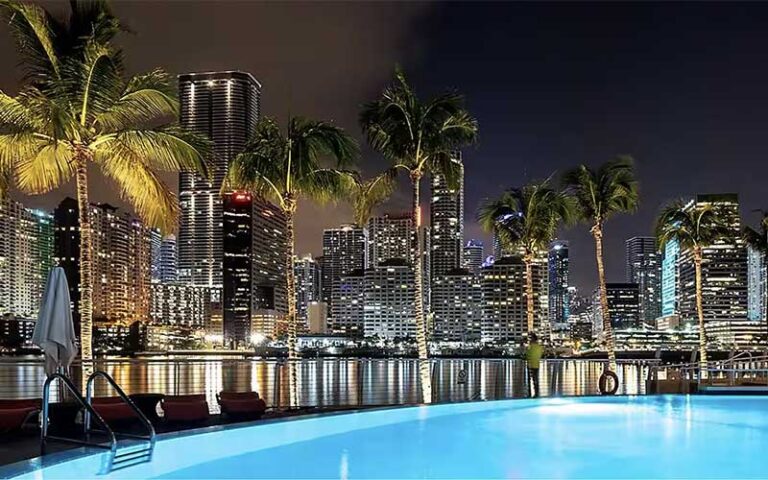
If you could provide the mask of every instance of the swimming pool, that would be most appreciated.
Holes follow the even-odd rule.
[[[298,419],[233,428],[209,429],[193,435],[165,436],[157,444],[153,461],[98,477],[101,454],[80,457],[41,468],[38,460],[0,470],[6,476],[23,468],[26,472],[12,478],[29,479],[78,478],[147,478],[170,479],[201,478],[651,478],[755,478],[768,476],[768,464],[764,456],[768,448],[768,397],[660,396],[596,397],[498,401],[390,409]]]

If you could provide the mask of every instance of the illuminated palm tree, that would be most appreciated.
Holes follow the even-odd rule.
[[[208,142],[181,130],[175,124],[178,114],[178,102],[169,76],[160,70],[126,79],[120,52],[109,42],[120,27],[104,2],[73,2],[69,23],[60,23],[39,6],[6,1],[0,5],[12,28],[18,49],[24,57],[25,83],[15,98],[0,91],[0,176],[5,187],[12,185],[27,193],[38,194],[57,188],[74,177],[79,211],[80,241],[80,281],[81,355],[84,360],[92,359],[92,264],[93,260],[92,229],[89,211],[88,166],[95,166],[118,187],[119,191],[145,222],[169,232],[176,226],[179,208],[176,196],[160,177],[159,172],[191,171],[206,174],[205,159],[209,152]]]
[[[365,105],[360,115],[360,122],[371,146],[392,162],[396,168],[405,170],[409,175],[413,188],[412,209],[417,238],[415,269],[415,317],[423,403],[430,403],[432,398],[428,346],[423,301],[423,243],[421,238],[420,191],[421,180],[426,174],[443,175],[450,189],[458,188],[462,165],[454,158],[461,148],[475,141],[478,129],[476,120],[465,109],[462,96],[455,93],[442,94],[426,102],[422,102],[408,83],[403,72],[397,68],[394,83],[383,91],[379,99]]]
[[[616,372],[616,359],[615,346],[608,305],[604,264],[603,259],[603,239],[605,222],[615,214],[633,212],[638,208],[638,186],[631,157],[622,156],[595,169],[582,165],[564,174],[563,181],[566,191],[574,199],[578,217],[581,221],[590,225],[590,232],[594,238],[598,279],[599,294],[604,334],[608,350],[609,370]]]
[[[548,180],[509,190],[505,192],[497,199],[486,202],[480,209],[478,215],[479,224],[488,232],[494,234],[505,248],[512,250],[519,250],[522,254],[525,266],[527,313],[527,334],[534,332],[534,292],[532,268],[536,257],[541,251],[546,251],[550,242],[554,239],[557,229],[561,223],[573,221],[573,204],[570,198],[562,192],[550,188]]]
[[[287,330],[289,359],[298,359],[297,341],[296,292],[293,260],[295,247],[295,234],[294,223],[299,200],[305,198],[321,202],[337,199],[349,192],[354,181],[354,174],[341,169],[351,165],[358,155],[358,146],[354,139],[341,129],[325,122],[296,117],[289,119],[284,132],[272,118],[263,118],[257,125],[253,135],[243,150],[230,164],[223,189],[245,190],[272,202],[280,208],[286,219],[286,249],[284,257],[288,299]],[[296,369],[292,366],[290,382],[291,406],[298,406]],[[334,167],[329,169],[323,161]]]
[[[695,271],[695,292],[699,331],[700,369],[703,379],[706,375],[707,364],[706,337],[704,323],[702,277],[703,249],[720,240],[726,239],[730,234],[727,225],[710,204],[699,205],[695,204],[686,205],[681,201],[676,201],[665,207],[657,218],[656,231],[657,241],[661,250],[670,241],[677,241],[681,250],[688,250],[692,252]]]
[[[364,227],[370,219],[375,208],[384,202],[390,197],[396,186],[396,179],[397,171],[394,167],[383,172],[368,180],[363,180],[356,176],[349,192],[350,198],[353,208],[354,221],[360,228]]]

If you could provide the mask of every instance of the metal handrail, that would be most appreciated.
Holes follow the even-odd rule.
[[[62,373],[53,373],[47,377],[43,387],[43,406],[41,424],[41,455],[45,455],[45,449],[47,440],[54,440],[105,449],[110,450],[112,458],[116,452],[117,446],[117,440],[115,434],[104,420],[83,397],[71,380]],[[105,432],[109,438],[109,445],[105,445],[101,443],[86,441],[70,438],[54,436],[48,435],[49,412],[50,398],[50,387],[52,382],[58,378],[70,393],[85,410],[89,414],[94,416],[105,428]]]
[[[90,406],[92,403],[93,385],[97,377],[105,379],[110,386],[116,391],[118,395],[132,410],[140,420],[144,427],[148,430],[149,434],[144,436],[121,433],[119,435],[146,440],[150,441],[150,448],[153,449],[156,439],[156,433],[154,428],[149,420],[141,410],[137,408],[134,403],[111,376],[102,370],[96,370],[88,378],[86,385],[86,401]],[[90,430],[90,411],[86,410],[84,417],[84,431],[87,435]]]

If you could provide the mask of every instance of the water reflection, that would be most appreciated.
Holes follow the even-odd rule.
[[[116,359],[96,361],[94,366],[111,374],[127,393],[205,394],[212,409],[217,410],[216,394],[221,390],[258,391],[270,405],[286,406],[290,403],[288,362],[271,359],[228,359],[140,360]],[[409,359],[307,359],[295,363],[299,386],[298,397],[302,406],[382,405],[420,403],[418,361]],[[450,402],[525,397],[528,393],[526,371],[524,361],[513,359],[444,359],[433,362],[433,394],[436,402]],[[598,392],[598,379],[604,368],[604,362],[585,360],[549,360],[542,363],[540,379],[543,396],[576,395],[592,395]],[[43,365],[36,360],[0,362],[0,398],[39,397],[44,379]],[[620,394],[643,394],[649,367],[636,364],[619,364]],[[108,386],[100,380],[95,387],[97,396],[113,395]],[[82,382],[82,371],[75,366],[71,373],[76,385]],[[53,392],[53,398],[58,399],[58,392]]]

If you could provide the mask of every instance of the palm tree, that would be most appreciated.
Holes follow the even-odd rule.
[[[252,137],[243,150],[230,164],[223,189],[245,190],[273,202],[281,209],[286,219],[286,241],[285,266],[288,302],[287,331],[289,359],[294,360],[298,358],[297,341],[297,322],[295,300],[296,291],[293,261],[295,246],[294,222],[299,200],[304,197],[321,202],[337,199],[349,191],[354,180],[354,174],[340,169],[351,165],[358,153],[358,146],[355,140],[341,129],[325,122],[295,117],[288,120],[285,131],[271,118],[263,118],[257,125]],[[296,370],[292,367],[290,386],[291,405],[298,406]],[[327,168],[323,165],[322,160],[328,160],[339,169]]]
[[[572,201],[564,193],[550,188],[548,180],[505,191],[498,199],[488,201],[482,205],[478,214],[479,223],[488,232],[495,234],[505,247],[521,251],[525,266],[527,313],[527,334],[534,332],[534,293],[532,268],[536,257],[540,252],[545,251],[555,235],[558,227],[562,222],[570,222],[573,217]]]
[[[590,232],[594,238],[601,310],[609,360],[609,370],[616,372],[616,358],[613,334],[608,306],[603,254],[604,225],[609,218],[617,214],[636,211],[638,203],[638,185],[635,177],[632,157],[622,155],[616,159],[608,162],[595,169],[582,165],[564,174],[563,181],[566,191],[574,199],[577,215],[581,221],[591,225]]]
[[[364,227],[370,219],[375,208],[384,202],[390,197],[396,186],[396,180],[397,170],[394,168],[390,168],[368,180],[363,180],[356,176],[351,186],[350,198],[353,208],[354,222],[360,227]]]
[[[768,211],[764,210],[757,210],[761,215],[759,230],[753,228],[748,226],[743,227],[742,236],[745,242],[756,251],[761,254],[764,260],[768,257]],[[764,305],[768,292],[764,286],[761,294]],[[768,270],[768,261],[766,267]]]
[[[665,207],[657,218],[656,231],[657,241],[661,250],[670,241],[677,241],[681,250],[688,250],[692,252],[695,271],[696,306],[699,328],[700,370],[703,379],[706,375],[707,364],[706,337],[704,323],[702,277],[703,249],[729,236],[729,230],[715,208],[708,204],[696,204],[686,205],[681,201],[676,201]]]
[[[421,238],[420,187],[422,178],[428,174],[444,176],[450,188],[458,188],[462,165],[456,160],[456,153],[463,147],[475,141],[478,129],[476,120],[464,108],[463,97],[455,93],[442,94],[424,103],[417,96],[407,81],[403,72],[398,68],[395,73],[395,82],[385,89],[379,99],[365,105],[360,115],[360,122],[371,146],[400,168],[408,172],[412,185],[412,209],[417,238],[415,269],[415,317],[423,403],[430,403],[432,398],[426,326],[423,302],[423,243]]]
[[[175,227],[179,208],[176,196],[160,178],[159,172],[194,171],[206,175],[206,157],[209,153],[208,142],[181,130],[175,124],[178,114],[178,102],[168,74],[160,70],[126,79],[119,51],[109,42],[120,27],[104,3],[96,2],[74,2],[69,23],[58,22],[43,9],[35,5],[10,2],[0,4],[11,25],[19,51],[23,52],[26,82],[15,98],[0,91],[0,173],[6,186],[14,186],[27,193],[38,194],[57,188],[74,177],[79,211],[80,239],[80,281],[81,355],[84,361],[92,359],[92,230],[89,212],[88,169],[92,164],[116,184],[121,194],[148,224],[169,231]]]

